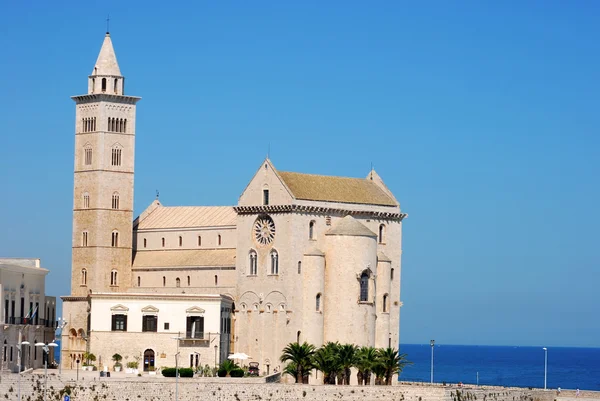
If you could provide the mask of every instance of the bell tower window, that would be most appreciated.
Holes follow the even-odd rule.
[[[269,205],[269,191],[268,189],[264,189],[263,192],[263,205]]]
[[[114,79],[114,93],[117,94],[118,94],[118,79]]]
[[[119,195],[116,191],[112,196],[112,209],[116,209],[115,210],[119,209]]]
[[[114,270],[114,268],[111,272],[111,276],[110,285],[113,286],[118,286],[118,274],[117,270]]]
[[[118,247],[119,237],[119,235],[118,231],[113,231],[112,234],[111,246],[114,247]]]
[[[111,165],[114,166],[121,166],[122,156],[122,149],[116,146],[112,148],[111,161]]]
[[[87,145],[84,149],[84,164],[88,166],[92,164],[92,147],[89,145]]]
[[[102,81],[102,92],[106,92],[107,83],[106,78],[103,78]]]
[[[369,284],[369,276],[367,272],[366,271],[361,274],[360,279],[360,302],[367,302],[369,296],[368,292],[369,292],[368,288]]]

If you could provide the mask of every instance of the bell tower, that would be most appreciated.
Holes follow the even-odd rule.
[[[98,57],[88,81],[88,94],[71,97],[76,102],[74,186],[71,295],[77,297],[84,296],[90,292],[122,292],[131,286],[134,157],[136,104],[141,98],[124,95],[124,79],[120,71],[110,35],[107,31]]]

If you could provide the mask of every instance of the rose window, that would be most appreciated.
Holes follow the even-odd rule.
[[[274,239],[275,235],[275,225],[272,219],[268,215],[264,215],[257,218],[254,224],[254,233],[256,241],[261,245],[267,245],[272,243]]]

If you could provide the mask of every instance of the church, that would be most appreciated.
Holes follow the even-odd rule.
[[[169,206],[156,199],[137,217],[133,214],[136,107],[140,97],[125,95],[125,80],[120,70],[110,34],[106,34],[88,82],[87,94],[72,97],[76,105],[71,294],[63,297],[63,315],[67,323],[62,335],[61,367],[75,370],[86,352],[96,355],[98,368],[114,369],[113,354],[120,354],[125,362],[139,362],[139,370],[152,372],[164,366],[216,366],[234,352],[243,352],[251,357],[247,362],[258,362],[263,375],[284,369],[279,359],[283,348],[290,342],[309,342],[317,347],[329,341],[376,347],[398,347],[399,335],[402,222],[405,217],[396,198],[373,169],[363,179],[279,171],[271,160],[257,161],[256,171],[234,206]]]

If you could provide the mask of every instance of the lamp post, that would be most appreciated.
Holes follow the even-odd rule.
[[[218,348],[216,344],[214,345],[215,355],[215,362],[214,364],[216,369],[217,367],[217,348]]]
[[[178,379],[179,375],[178,370],[178,366],[179,348],[179,344],[180,340],[183,340],[184,338],[180,336],[180,332],[179,332],[177,337],[170,337],[173,339],[177,340],[177,351],[175,355],[176,367],[176,388],[175,401],[178,401]]]
[[[544,390],[548,389],[547,388],[547,364],[548,350],[545,346],[543,349],[545,353],[544,376]]]
[[[435,340],[430,340],[431,352],[431,384],[433,384],[434,376],[434,348]]]
[[[59,355],[59,377],[61,376],[62,372],[62,336],[62,332],[68,323],[66,320],[62,320],[63,321],[59,324],[60,332],[60,337],[61,345]],[[58,318],[59,323],[62,319],[59,317]],[[55,338],[56,336],[56,331],[55,333]]]
[[[47,389],[47,364],[49,356],[49,347],[53,348],[58,346],[56,343],[52,342],[48,344],[42,343],[41,342],[34,345],[37,347],[42,347],[43,351],[45,354],[45,361],[44,365],[45,369],[45,380],[44,397],[44,401],[46,401]]]
[[[19,330],[17,347],[18,353],[17,363],[18,367],[18,401],[21,401],[21,387],[20,383],[21,371],[21,357],[22,345],[27,345],[31,344],[27,341],[21,341],[22,339],[22,332],[23,331]]]

